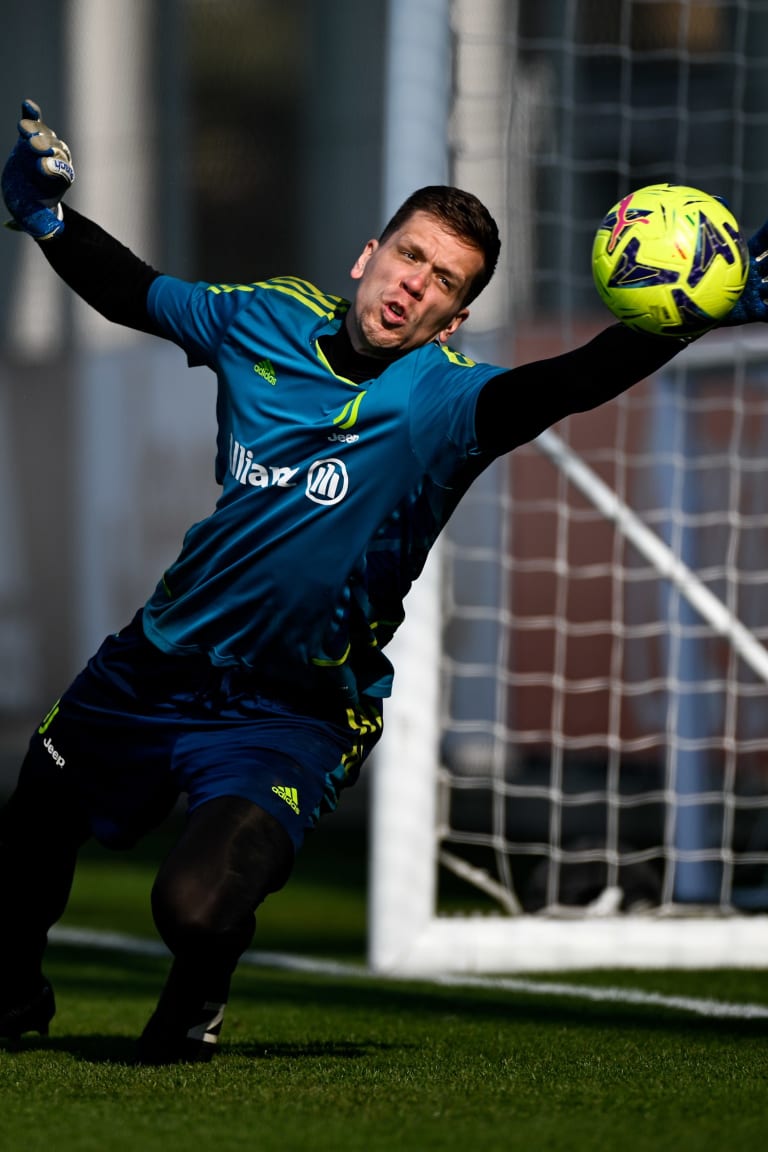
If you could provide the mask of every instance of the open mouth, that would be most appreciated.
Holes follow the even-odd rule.
[[[386,317],[393,323],[398,324],[402,322],[405,318],[405,309],[398,303],[393,301],[385,303],[384,308]]]

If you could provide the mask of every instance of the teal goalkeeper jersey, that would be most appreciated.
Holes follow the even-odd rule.
[[[346,699],[389,695],[392,669],[382,650],[404,617],[403,600],[437,536],[470,483],[492,459],[477,449],[474,430],[475,400],[484,383],[503,368],[473,362],[437,342],[409,353],[361,385],[333,373],[317,341],[339,330],[349,303],[290,276],[250,285],[193,284],[160,275],[149,290],[148,310],[164,334],[184,349],[191,365],[208,365],[218,379],[216,477],[222,491],[212,513],[187,531],[180,553],[143,609],[145,633],[160,649],[174,654],[205,653],[215,665],[244,667],[264,691],[317,692]]]

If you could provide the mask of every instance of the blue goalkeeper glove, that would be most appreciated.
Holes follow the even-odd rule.
[[[729,314],[721,321],[719,326],[729,326],[768,321],[768,220],[748,241],[749,268],[745,287],[739,300]]]
[[[26,232],[37,240],[47,240],[59,233],[64,226],[60,200],[76,178],[69,149],[43,121],[40,107],[30,99],[22,102],[22,118],[18,124],[19,137],[13,148],[2,172],[1,183],[4,201],[13,219],[7,226]]]

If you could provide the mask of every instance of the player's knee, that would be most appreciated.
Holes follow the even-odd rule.
[[[200,877],[168,872],[160,874],[153,887],[151,900],[154,919],[161,934],[169,945],[181,939],[192,941],[225,937],[234,931],[240,931],[243,921],[248,919],[250,911],[245,898],[237,899],[230,884],[225,892],[218,882]]]
[[[247,947],[254,932],[256,909],[268,894],[280,888],[288,877],[293,861],[293,847],[287,832],[269,815],[248,802],[233,798],[222,798],[206,805],[193,815],[182,839],[161,868],[153,888],[152,907],[156,925],[167,945],[176,953],[197,941],[201,948],[208,941],[214,947]]]

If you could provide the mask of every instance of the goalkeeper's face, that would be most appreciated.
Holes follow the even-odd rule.
[[[347,316],[347,326],[354,348],[367,355],[395,357],[435,340],[446,342],[469,315],[464,303],[475,278],[483,269],[483,256],[480,250],[446,229],[431,215],[418,210],[395,232],[382,241],[369,240],[351,271],[352,278],[359,281],[355,301]]]

